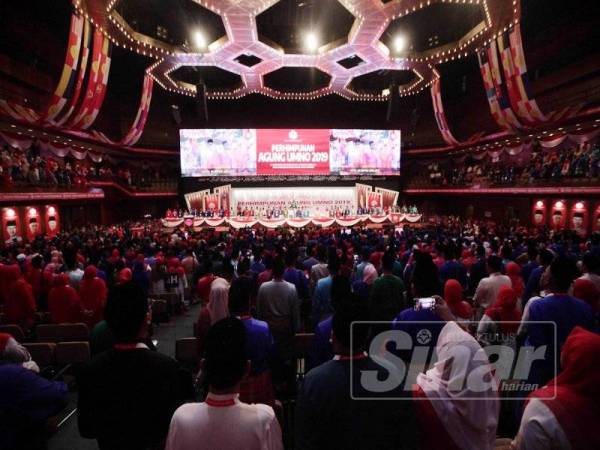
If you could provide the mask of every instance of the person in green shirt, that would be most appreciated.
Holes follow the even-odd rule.
[[[407,307],[407,303],[405,297],[405,286],[402,280],[393,274],[395,259],[395,254],[391,251],[387,251],[382,258],[382,265],[383,273],[373,284],[371,291],[369,302],[370,319],[374,321],[392,321],[401,311]]]

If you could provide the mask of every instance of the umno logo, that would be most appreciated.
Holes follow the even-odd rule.
[[[291,140],[296,140],[298,139],[298,135],[297,131],[292,129],[288,134],[288,138]]]

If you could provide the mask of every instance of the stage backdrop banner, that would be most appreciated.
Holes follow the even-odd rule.
[[[355,187],[298,187],[290,188],[284,187],[282,188],[233,188],[231,196],[233,210],[252,210],[257,211],[277,208],[282,209],[287,208],[292,210],[291,205],[296,205],[295,209],[308,210],[311,217],[317,217],[326,216],[329,208],[356,209]]]
[[[257,145],[256,149],[257,175],[281,175],[282,173],[290,175],[329,175],[330,171],[329,164],[329,129],[303,129],[299,130],[275,129],[265,129],[257,133]]]

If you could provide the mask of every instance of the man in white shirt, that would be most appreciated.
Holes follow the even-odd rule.
[[[249,373],[250,365],[245,352],[246,331],[242,322],[236,318],[226,318],[213,325],[207,334],[205,347],[206,351],[202,366],[209,388],[209,392],[205,402],[185,404],[177,409],[172,417],[165,450],[233,449],[264,450],[278,450],[283,448],[280,426],[272,408],[262,404],[244,404],[239,399],[240,382]]]
[[[501,274],[502,266],[502,259],[497,255],[492,255],[487,258],[487,269],[489,276],[482,279],[477,286],[474,296],[474,302],[478,307],[476,315],[476,320],[479,320],[482,316],[484,311],[495,302],[499,291],[504,286],[512,287],[512,283],[509,277]]]

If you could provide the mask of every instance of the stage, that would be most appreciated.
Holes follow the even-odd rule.
[[[282,227],[301,228],[311,226],[316,226],[325,228],[330,227],[347,227],[392,224],[396,226],[404,224],[414,224],[420,222],[422,218],[421,214],[390,213],[381,215],[369,215],[338,217],[284,218],[270,218],[272,219],[253,217],[215,217],[209,218],[203,217],[185,216],[181,218],[166,218],[162,219],[163,228],[172,229],[177,228],[182,226],[196,228],[210,227],[214,228],[221,227],[230,227],[236,229],[259,226],[272,229]]]

